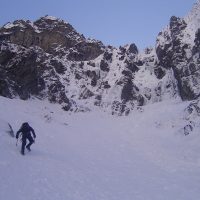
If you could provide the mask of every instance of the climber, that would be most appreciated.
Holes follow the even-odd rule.
[[[25,155],[24,150],[25,152],[25,147],[26,145],[26,149],[29,151],[31,151],[30,146],[33,144],[36,137],[35,133],[32,127],[30,126],[28,126],[30,125],[26,122],[22,124],[21,128],[17,131],[16,135],[16,139],[18,139],[21,132],[22,139],[21,154],[24,155]],[[26,143],[27,138],[29,140],[29,144],[27,146]],[[33,137],[32,137],[31,132],[33,135]],[[34,140],[33,138],[34,137]]]

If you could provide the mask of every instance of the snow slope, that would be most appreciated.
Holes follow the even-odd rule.
[[[200,199],[200,153],[200,137],[199,133],[200,127],[196,126],[193,132],[186,136],[182,134],[182,127],[187,123],[183,116],[185,107],[190,103],[188,102],[166,101],[159,103],[146,106],[141,110],[136,111],[127,117],[121,117],[111,116],[98,110],[88,113],[70,114],[61,110],[58,105],[54,105],[47,102],[37,100],[23,101],[16,99],[12,100],[0,97],[0,127],[0,199],[5,200],[120,200],[190,200],[196,200]],[[32,147],[32,151],[24,156],[20,155],[20,149],[19,144],[16,148],[16,140],[10,137],[4,130],[3,122],[12,124],[15,133],[23,121],[28,121],[35,130],[37,135],[36,142]]]

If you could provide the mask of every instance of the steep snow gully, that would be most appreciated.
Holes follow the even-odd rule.
[[[180,200],[196,200],[200,199],[200,154],[200,138],[199,134],[200,128],[197,123],[192,133],[184,136],[182,127],[186,124],[186,119],[179,116],[184,116],[184,109],[188,106],[189,102],[170,101],[144,106],[142,110],[137,111],[127,117],[123,117],[111,116],[98,110],[85,114],[82,113],[74,114],[67,113],[61,110],[58,105],[51,104],[44,101],[35,100],[25,101],[0,97],[0,158],[0,199],[5,200],[106,200]],[[20,155],[20,144],[16,145],[16,140],[9,135],[6,131],[8,122],[12,125],[15,134],[23,121],[28,121],[35,130],[37,135],[36,141],[32,148],[32,152],[26,152],[25,156]]]

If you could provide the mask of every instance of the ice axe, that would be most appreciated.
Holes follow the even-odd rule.
[[[18,139],[17,137],[16,146],[18,145]]]
[[[16,143],[16,147],[18,145],[18,141],[21,135],[21,133],[17,139]]]

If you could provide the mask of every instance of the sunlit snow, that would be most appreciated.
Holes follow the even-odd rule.
[[[187,122],[184,116],[184,110],[190,102],[182,103],[178,101],[164,101],[159,103],[146,106],[140,111],[135,111],[127,117],[118,117],[109,115],[97,109],[87,113],[82,113],[72,114],[62,111],[59,106],[43,101],[36,100],[22,101],[16,99],[12,100],[0,97],[0,150],[1,154],[0,165],[0,199],[8,200],[12,199],[19,200],[64,200],[68,199],[73,200],[148,200],[167,200],[171,199],[176,200],[196,200],[200,198],[200,153],[200,127],[196,126],[193,132],[185,137],[182,128]],[[20,155],[20,142],[16,147],[16,140],[8,135],[5,131],[6,123],[10,122],[16,134],[16,132],[24,121],[28,121],[30,125],[34,128],[37,136],[35,144],[33,144],[31,152],[26,152],[25,156]]]

